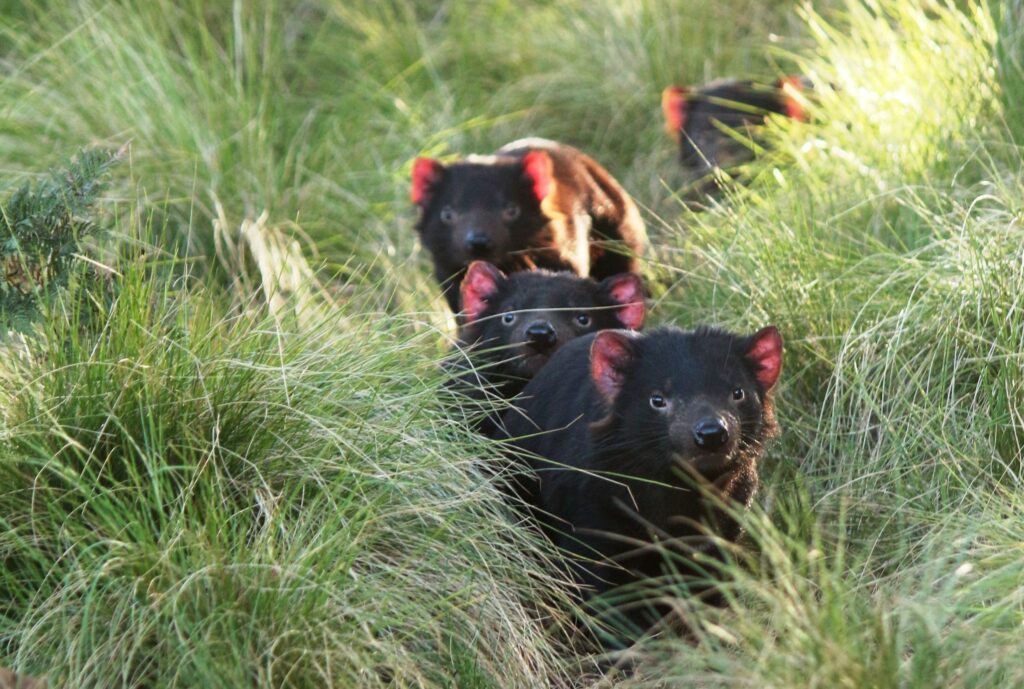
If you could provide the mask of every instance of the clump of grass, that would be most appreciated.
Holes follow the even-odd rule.
[[[1002,92],[1006,125],[1012,137],[1012,142],[1018,146],[1024,137],[1024,119],[1018,106],[1024,96],[1024,52],[1024,5],[1018,0],[1008,0],[997,5],[995,9],[999,36],[997,48],[999,74]]]
[[[351,314],[340,331],[337,312],[325,309],[313,318],[269,317],[262,308],[240,308],[218,290],[172,283],[156,261],[128,261],[111,302],[85,327],[76,316],[75,303],[95,301],[80,292],[53,309],[27,352],[4,351],[0,367],[0,562],[0,660],[68,686],[350,686],[539,686],[560,676],[557,634],[541,600],[550,599],[544,549],[524,530],[513,530],[499,492],[482,478],[494,452],[474,439],[442,404],[443,376],[427,356],[433,335],[398,318],[383,324],[376,314]]]
[[[647,650],[660,661],[641,670],[626,686],[777,687],[853,686],[928,688],[939,685],[960,688],[1019,684],[1024,678],[1024,665],[1015,649],[1019,643],[1021,577],[1024,573],[1024,559],[1019,545],[1020,505],[1015,494],[978,493],[985,506],[969,516],[949,513],[924,542],[920,559],[912,566],[905,566],[897,576],[875,578],[865,548],[827,546],[829,538],[807,538],[801,529],[787,534],[785,517],[747,519],[753,540],[760,548],[759,562],[752,568],[732,568],[735,611],[705,611],[698,645],[654,641]]]

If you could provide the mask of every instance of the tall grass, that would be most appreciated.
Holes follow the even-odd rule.
[[[769,72],[760,45],[767,33],[794,30],[795,17],[780,6],[753,2],[724,6],[714,2],[583,4],[570,1],[516,6],[504,2],[423,4],[404,0],[362,3],[296,0],[210,4],[156,1],[142,11],[130,3],[49,3],[32,1],[21,13],[0,21],[0,35],[11,45],[8,74],[0,86],[5,116],[0,127],[7,167],[32,171],[65,155],[63,141],[131,143],[135,175],[154,200],[169,200],[169,246],[187,240],[198,257],[211,255],[206,223],[216,217],[215,198],[233,223],[268,209],[274,224],[312,238],[309,251],[360,274],[353,260],[385,269],[402,264],[415,249],[407,187],[408,166],[415,155],[487,152],[526,133],[566,138],[603,156],[626,180],[659,189],[645,158],[666,153],[656,109],[661,87],[675,81],[697,82],[721,70]],[[414,281],[405,290],[428,291]]]
[[[430,338],[401,318],[382,323],[379,314],[348,314],[340,331],[336,309],[303,318],[278,318],[198,286],[186,289],[149,262],[129,259],[109,301],[96,294],[71,294],[52,308],[26,350],[5,351],[0,370],[0,525],[0,591],[0,647],[7,663],[65,686],[538,686],[559,677],[558,638],[544,604],[555,590],[541,565],[547,555],[525,530],[512,530],[500,494],[482,478],[495,453],[474,440],[443,406],[443,378],[428,356]],[[101,310],[86,323],[78,317],[85,308]]]
[[[776,322],[788,348],[778,405],[784,433],[764,461],[765,487],[749,516],[746,554],[729,566],[729,610],[695,610],[698,642],[653,638],[630,652],[631,686],[886,687],[986,687],[1024,685],[1019,649],[1024,403],[1022,85],[1020,2],[847,1],[800,5],[746,1],[452,3],[277,0],[266,3],[49,3],[36,0],[0,17],[0,170],[15,181],[91,142],[130,143],[131,157],[108,207],[129,238],[143,221],[158,229],[151,244],[119,261],[114,300],[62,296],[27,349],[4,350],[0,364],[0,663],[80,686],[536,686],[591,683],[588,661],[568,651],[550,602],[561,591],[543,545],[515,525],[485,475],[495,449],[474,438],[442,399],[443,307],[414,238],[405,177],[412,157],[488,150],[521,135],[550,135],[581,147],[607,165],[644,206],[655,246],[648,273],[658,279],[652,321],[716,322],[742,329]],[[664,86],[732,74],[767,78],[795,70],[812,77],[811,123],[771,122],[767,153],[711,208],[695,214],[678,202],[674,146],[661,132],[657,95]],[[292,292],[313,276],[291,243],[297,241],[325,287],[300,297]],[[80,323],[81,304],[99,313]]]
[[[999,60],[1018,28],[1000,27],[991,6],[850,2],[837,20],[804,10],[817,46],[802,63],[816,84],[815,127],[781,122],[776,159],[765,161],[759,177],[727,206],[687,219],[687,239],[667,260],[686,266],[678,311],[693,319],[778,323],[787,336],[786,384],[780,405],[785,438],[768,459],[770,521],[752,514],[750,528],[757,556],[754,568],[735,568],[734,610],[708,617],[704,643],[694,648],[673,643],[652,652],[655,666],[643,675],[686,686],[699,677],[705,686],[828,686],[971,687],[1014,686],[1024,681],[1024,669],[1018,661],[1019,595],[1024,563],[1012,532],[1019,530],[1024,430],[1019,411],[1024,393],[1024,333],[1018,317],[1024,277],[1020,151],[1009,142],[1024,113],[1009,99],[1016,68]]]

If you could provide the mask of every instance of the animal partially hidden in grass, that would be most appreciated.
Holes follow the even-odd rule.
[[[459,331],[460,357],[454,365],[466,371],[458,377],[459,388],[472,398],[482,399],[486,396],[508,400],[515,396],[561,347],[576,338],[601,330],[619,328],[640,330],[645,316],[643,281],[635,273],[622,273],[597,281],[568,272],[524,271],[506,275],[489,262],[476,261],[471,263],[461,284],[464,321]],[[499,420],[491,414],[481,422],[481,431],[492,436]]]
[[[433,258],[435,275],[453,312],[459,310],[459,284],[470,261],[487,260],[506,272],[537,268],[572,271],[579,275],[603,279],[622,272],[637,272],[636,257],[643,252],[646,242],[645,226],[632,199],[613,177],[594,160],[570,146],[543,139],[525,139],[509,143],[492,156],[472,156],[448,166],[429,158],[417,158],[412,169],[411,199],[421,211],[415,229]]]
[[[714,602],[717,594],[704,577],[703,589],[694,584],[701,570],[694,553],[701,552],[713,562],[723,554],[714,543],[736,541],[741,527],[721,506],[749,507],[758,485],[758,463],[766,441],[778,433],[771,396],[782,366],[782,338],[771,325],[747,337],[708,327],[689,332],[669,327],[642,334],[611,330],[575,340],[561,349],[523,391],[516,405],[502,419],[516,458],[528,464],[533,474],[518,486],[546,532],[565,553],[594,610],[602,610],[619,630],[619,641],[631,641],[651,627],[666,611],[642,597],[657,580],[674,582],[671,571],[689,578],[694,593]],[[626,596],[641,596],[628,605],[621,601]]]
[[[799,94],[811,86],[808,79],[798,76],[790,76],[769,84],[731,79],[716,80],[696,89],[674,86],[666,88],[661,96],[666,129],[679,143],[681,164],[692,179],[705,178],[716,168],[727,169],[752,159],[755,129],[764,123],[768,115],[777,114],[804,121],[806,116]]]

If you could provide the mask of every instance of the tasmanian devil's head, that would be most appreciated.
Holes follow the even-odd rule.
[[[531,151],[521,158],[500,156],[476,157],[446,166],[433,159],[417,158],[413,168],[411,197],[422,213],[417,228],[435,260],[464,267],[474,260],[486,260],[506,269],[517,268],[516,255],[526,249],[531,236],[547,223],[540,204],[552,191],[553,181],[552,161],[545,151]]]
[[[636,274],[626,273],[612,276],[600,282],[567,272],[525,271],[506,275],[489,263],[478,261],[471,263],[461,286],[464,322],[460,336],[464,343],[478,345],[493,353],[492,358],[506,363],[503,369],[507,374],[530,379],[562,345],[582,335],[611,328],[640,329],[645,313],[642,281]]]
[[[639,461],[654,475],[682,463],[708,476],[724,470],[742,452],[756,451],[774,428],[769,395],[778,378],[782,363],[782,340],[777,329],[771,325],[749,336],[740,336],[708,328],[690,332],[669,329],[655,331],[641,338],[617,330],[597,334],[590,349],[591,378],[610,411],[609,418],[597,425],[607,429],[602,442],[620,447]]]
[[[751,158],[751,150],[744,140],[750,135],[750,128],[764,123],[766,115],[773,113],[799,120],[807,120],[800,93],[812,86],[808,78],[797,76],[783,77],[771,85],[728,79],[716,81],[697,89],[673,86],[665,89],[662,95],[662,107],[667,132],[679,141],[682,165],[692,168],[709,169],[715,166],[728,167]]]

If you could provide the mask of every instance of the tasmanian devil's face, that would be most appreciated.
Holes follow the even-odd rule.
[[[521,159],[501,156],[472,159],[446,166],[432,159],[420,158],[414,164],[411,199],[421,210],[421,218],[417,226],[424,244],[432,253],[436,262],[442,262],[456,269],[466,267],[472,260],[486,260],[506,270],[521,268],[516,258],[529,246],[530,238],[547,223],[540,206],[552,187],[552,162],[544,151],[532,151]]]
[[[752,128],[764,124],[765,116],[771,113],[781,114],[799,120],[806,120],[806,115],[798,94],[811,86],[809,80],[798,76],[782,78],[772,85],[730,80],[715,82],[697,90],[680,87],[668,87],[662,93],[662,106],[667,131],[680,142],[681,161],[684,166],[708,172],[715,166],[729,168],[752,158],[750,139],[753,132]]]
[[[599,282],[564,272],[533,271],[517,272],[507,276],[489,263],[478,261],[470,265],[461,287],[464,318],[463,338],[495,352],[495,358],[506,362],[504,369],[508,374],[531,379],[559,348],[576,337],[600,330],[612,328],[640,329],[644,320],[643,286],[639,277],[630,273],[616,275]]]
[[[682,462],[707,475],[726,469],[738,452],[764,440],[765,396],[776,383],[782,364],[782,340],[775,327],[767,327],[748,337],[739,337],[721,331],[699,330],[682,338],[657,331],[640,340],[615,331],[599,334],[591,347],[591,377],[618,419],[616,437],[609,441],[630,447],[655,466],[648,467],[656,473]]]

